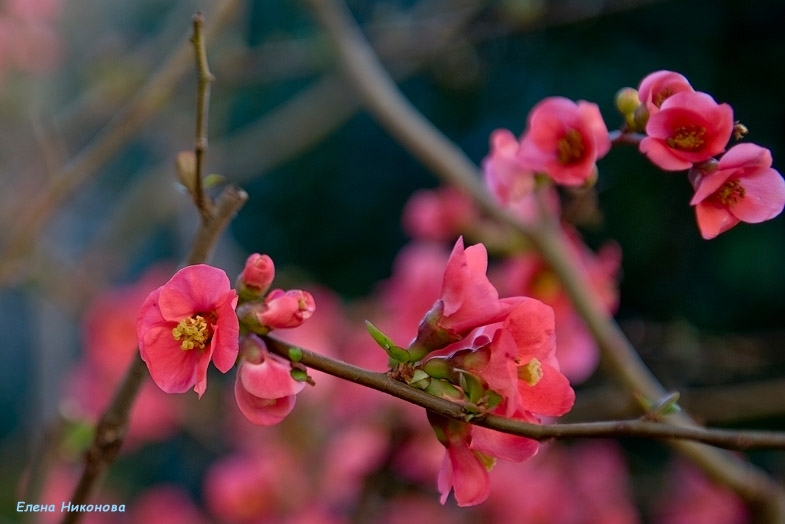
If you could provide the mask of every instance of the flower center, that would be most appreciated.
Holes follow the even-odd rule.
[[[670,88],[666,88],[661,91],[655,94],[652,100],[654,105],[659,108],[665,100],[673,94],[672,90]]]
[[[692,124],[684,126],[681,126],[675,129],[675,133],[666,140],[668,146],[674,149],[686,151],[695,151],[701,148],[705,142],[703,138],[706,132],[705,127]]]
[[[200,314],[195,315],[181,320],[176,327],[172,329],[172,334],[175,340],[181,341],[181,349],[185,351],[197,348],[201,350],[206,347],[206,343],[210,338],[212,334],[207,320]]]
[[[732,180],[727,182],[722,186],[713,194],[713,198],[719,201],[722,205],[726,206],[735,204],[745,197],[746,192],[744,187],[741,184],[739,180]]]
[[[574,129],[569,129],[561,139],[557,142],[557,157],[560,163],[565,165],[579,161],[584,156],[585,148],[583,142],[581,133]]]
[[[534,386],[539,382],[543,375],[541,363],[537,358],[532,358],[530,362],[518,368],[518,378],[530,386]]]

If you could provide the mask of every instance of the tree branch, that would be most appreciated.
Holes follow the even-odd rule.
[[[536,229],[526,226],[505,210],[499,207],[480,181],[477,168],[465,154],[445,137],[406,100],[378,61],[345,5],[337,0],[306,0],[329,35],[338,53],[341,65],[370,111],[388,131],[418,159],[447,183],[459,186],[474,198],[478,205],[492,217],[511,226],[531,241],[561,280],[577,311],[584,319],[603,352],[603,356],[630,391],[651,399],[662,398],[667,392],[643,363],[618,326],[590,292],[583,269],[567,255],[568,242],[561,230],[548,223]],[[673,445],[703,469],[709,476],[733,489],[760,513],[763,522],[785,522],[785,492],[763,472],[736,456],[691,442],[675,441]],[[698,427],[686,414],[667,418],[669,422],[682,426]]]
[[[204,32],[204,16],[199,12],[193,16],[193,35],[191,39],[195,53],[197,73],[196,133],[194,146],[195,160],[195,167],[193,193],[195,204],[203,220],[208,220],[211,214],[210,204],[206,199],[203,185],[204,167],[208,141],[207,136],[207,126],[209,107],[210,87],[214,79],[208,65]]]
[[[785,449],[785,433],[765,431],[737,431],[681,426],[641,419],[617,421],[546,425],[532,424],[492,414],[472,417],[469,422],[483,427],[540,441],[573,438],[607,438],[630,437],[666,440],[689,440],[735,450],[756,449]],[[301,348],[296,348],[303,354],[300,362],[306,366],[331,375],[396,397],[446,417],[466,421],[469,414],[460,404],[437,397],[392,378],[389,374],[371,371]],[[269,349],[288,359],[289,350],[295,346],[269,336],[263,337]]]

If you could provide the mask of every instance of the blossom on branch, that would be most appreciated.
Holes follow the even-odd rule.
[[[689,169],[694,164],[703,162],[724,151],[734,129],[733,114],[732,108],[727,104],[719,104],[708,94],[699,92],[683,91],[670,96],[661,103],[660,110],[651,116],[646,125],[646,137],[641,140],[639,148],[654,164],[666,171],[676,171]]]
[[[690,173],[690,179],[696,191],[690,203],[695,207],[697,221],[703,238],[710,239],[731,228],[741,221],[749,223],[758,223],[775,217],[781,213],[785,204],[785,182],[779,172],[771,168],[772,156],[769,150],[751,143],[743,143],[733,147],[716,162],[707,163],[692,169]]]
[[[638,89],[638,96],[640,101],[644,106],[650,116],[658,112],[666,99],[675,94],[681,92],[695,92],[686,78],[682,75],[673,71],[661,70],[652,73],[646,76],[641,82]]]
[[[291,365],[289,361],[268,351],[264,341],[252,334],[243,338],[240,361],[237,372],[234,392],[239,409],[248,420],[256,425],[267,426],[281,422],[294,408],[296,396],[305,386],[305,382],[295,380],[291,374]]]
[[[211,360],[221,372],[225,373],[234,365],[238,352],[239,323],[235,311],[238,295],[231,289],[227,275],[220,269],[202,264],[182,268],[165,284],[148,295],[140,310],[137,321],[137,334],[140,352],[156,385],[167,393],[182,393],[193,387],[200,398],[206,390],[208,366]]]
[[[609,134],[597,104],[584,101],[575,102],[562,97],[549,97],[538,103],[529,114],[527,130],[521,140],[518,157],[523,167],[534,172],[546,174],[558,184],[573,186],[579,186],[591,180],[595,173],[597,160],[607,154],[611,146]]]

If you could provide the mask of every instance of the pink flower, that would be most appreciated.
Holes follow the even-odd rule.
[[[262,340],[254,335],[249,335],[243,339],[242,357],[238,368],[234,391],[238,407],[245,417],[252,423],[263,426],[275,425],[283,420],[294,408],[296,396],[304,387],[305,383],[293,379],[291,375],[291,364],[286,359],[270,353]]]
[[[678,73],[665,70],[661,70],[647,75],[641,82],[638,91],[639,100],[647,109],[649,115],[653,115],[659,111],[664,101],[671,96],[680,92],[693,92],[693,89],[685,77]]]
[[[438,439],[446,448],[444,457],[437,477],[437,486],[441,496],[441,504],[445,503],[451,491],[453,491],[457,504],[462,507],[476,505],[486,500],[490,492],[490,482],[488,472],[479,455],[470,449],[472,428],[469,424],[450,419],[428,412],[428,419],[435,431]]]
[[[182,268],[165,284],[148,295],[140,310],[137,321],[137,334],[141,356],[146,363],[153,380],[166,393],[182,393],[193,387],[201,398],[207,385],[207,368],[211,360],[220,371],[225,373],[235,364],[239,346],[239,325],[235,310],[238,295],[230,287],[229,279],[222,270],[203,264]]]
[[[751,143],[745,143],[734,146],[715,164],[706,165],[705,173],[703,168],[694,168],[689,174],[695,190],[691,203],[695,208],[698,224],[703,238],[710,239],[731,228],[740,222],[757,223],[773,218],[781,213],[785,204],[785,182],[779,172],[771,168],[772,158],[769,150]]]
[[[583,101],[574,102],[563,97],[549,97],[537,104],[530,113],[526,132],[522,138],[518,155],[521,165],[527,170],[546,173],[558,184],[577,186],[583,184],[594,174],[597,160],[607,154],[611,146],[610,137],[597,105]]]
[[[242,290],[241,295],[247,294],[250,298],[259,297],[265,293],[269,288],[274,278],[275,270],[273,260],[267,255],[255,253],[248,257],[243,270],[238,279],[238,289]]]
[[[690,168],[694,164],[702,162],[724,151],[733,131],[733,111],[728,104],[717,104],[709,94],[699,92],[683,91],[669,97],[662,103],[658,112],[650,117],[646,125],[647,136],[640,143],[639,148],[656,166],[668,171],[676,171]]]
[[[420,190],[411,195],[406,204],[402,218],[403,226],[407,233],[416,238],[428,240],[442,241],[453,238],[457,235],[459,231],[476,219],[477,211],[471,199],[463,192],[451,186],[447,186],[431,190]]]
[[[314,299],[310,293],[300,290],[292,290],[284,291],[279,288],[270,292],[264,300],[264,307],[258,314],[259,322],[270,329],[291,328],[299,326],[312,316],[316,308]]]
[[[490,136],[490,152],[481,163],[486,183],[491,192],[496,196],[498,201],[504,205],[519,201],[532,193],[535,184],[534,172],[524,167],[518,156],[520,145],[513,133],[506,129],[496,129]]]
[[[460,339],[474,329],[480,326],[497,322],[505,317],[511,305],[508,300],[500,300],[496,289],[486,277],[487,263],[487,252],[483,244],[477,244],[464,249],[462,236],[456,243],[445,269],[441,296],[422,320],[417,337],[409,347],[427,352],[441,348]]]

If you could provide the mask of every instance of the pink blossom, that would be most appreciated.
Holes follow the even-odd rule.
[[[165,284],[148,295],[140,310],[137,321],[137,334],[141,356],[146,363],[153,380],[166,393],[182,393],[193,387],[200,398],[206,390],[208,366],[211,360],[221,372],[226,373],[234,364],[239,350],[239,325],[235,310],[238,295],[230,287],[229,279],[222,270],[203,264],[182,268]]]
[[[610,137],[597,105],[583,101],[574,102],[563,97],[551,97],[545,99],[536,105],[529,114],[528,127],[521,141],[518,157],[523,168],[530,171],[546,173],[558,184],[575,186],[584,184],[595,172],[597,160],[607,154],[611,146]]]
[[[258,319],[260,323],[270,329],[291,328],[299,326],[312,316],[316,308],[315,301],[310,293],[300,290],[287,290],[275,289],[266,296],[264,302],[264,308],[258,314]]]
[[[686,78],[682,75],[678,73],[661,69],[646,76],[641,82],[638,91],[639,100],[647,109],[649,115],[653,115],[659,111],[664,101],[671,96],[680,92],[692,92],[694,91]]]
[[[511,306],[510,301],[500,300],[497,290],[486,277],[487,263],[487,252],[483,244],[477,244],[464,249],[463,238],[459,237],[445,268],[441,296],[421,322],[417,337],[409,347],[428,352],[441,348],[461,338],[477,327],[502,320]]]
[[[741,221],[749,223],[758,223],[775,217],[781,213],[785,204],[785,182],[779,172],[771,168],[772,158],[769,150],[751,143],[742,143],[733,147],[716,163],[693,169],[690,173],[690,178],[696,191],[690,203],[695,207],[697,221],[703,238],[710,239],[731,228]]]
[[[130,521],[139,524],[151,523],[162,524],[208,524],[208,518],[198,508],[185,491],[175,485],[157,485],[148,489],[136,498],[130,509]]]
[[[499,202],[505,205],[519,201],[532,193],[535,185],[534,172],[525,168],[518,156],[521,145],[512,132],[506,129],[497,129],[490,135],[490,153],[482,160],[482,168],[486,183],[492,194],[496,196]]]
[[[451,186],[447,186],[431,190],[420,190],[412,194],[408,200],[404,209],[402,219],[404,229],[411,236],[419,239],[441,241],[454,238],[467,224],[471,224],[477,218],[477,211],[471,199],[463,192]]]
[[[639,148],[656,166],[668,171],[675,171],[688,169],[694,164],[705,161],[724,151],[733,131],[733,111],[728,104],[718,104],[709,94],[698,92],[682,91],[667,98],[660,106],[660,111],[650,117],[646,125],[647,136],[640,143]]]
[[[268,351],[263,341],[254,335],[249,335],[243,338],[242,356],[238,367],[234,390],[238,408],[249,421],[257,425],[266,426],[274,425],[282,421],[294,408],[297,393],[303,390],[306,382],[296,381],[291,375],[291,365],[289,361]]]
[[[479,504],[486,500],[490,491],[490,482],[487,469],[477,454],[470,449],[471,439],[471,426],[466,423],[453,420],[428,412],[428,418],[436,433],[437,437],[446,449],[438,475],[437,482],[438,489],[441,495],[440,503],[445,504],[450,492],[453,491],[458,506],[471,506]]]
[[[275,272],[274,264],[271,258],[267,255],[263,255],[258,253],[253,253],[247,259],[244,268],[238,279],[238,288],[245,292],[251,297],[258,297],[264,294],[269,288],[274,278]]]

